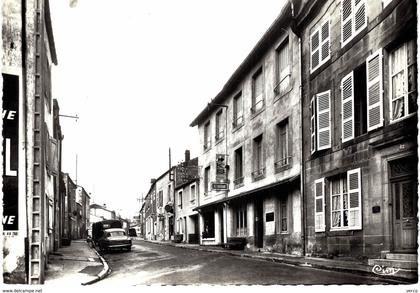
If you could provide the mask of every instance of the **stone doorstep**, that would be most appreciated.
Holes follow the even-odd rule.
[[[385,267],[389,267],[402,269],[416,271],[418,266],[417,261],[406,260],[396,259],[369,259],[367,263],[371,266],[378,265]]]
[[[385,259],[402,260],[417,262],[417,258],[418,258],[417,254],[409,254],[391,253],[386,253],[385,258]]]

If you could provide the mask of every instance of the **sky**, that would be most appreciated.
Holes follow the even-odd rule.
[[[172,165],[182,162],[186,148],[190,150],[192,159],[200,155],[198,129],[188,126],[218,92],[280,13],[284,0],[68,0],[52,0],[50,4],[52,21],[58,64],[52,71],[53,97],[58,100],[61,115],[79,116],[78,120],[60,117],[63,135],[62,171],[67,173],[90,194],[93,202],[104,205],[129,219],[141,209],[139,199],[147,194],[150,187],[150,179],[158,177],[169,168],[169,147],[172,154]]]

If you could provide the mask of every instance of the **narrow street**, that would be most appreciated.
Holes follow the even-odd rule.
[[[264,285],[299,284],[388,284],[382,280],[355,274],[322,270],[312,268],[295,266],[232,256],[223,254],[185,249],[171,246],[160,245],[138,240],[134,240],[132,252],[120,251],[105,253],[104,256],[112,270],[108,277],[92,286],[118,285],[130,286],[155,284],[170,285],[207,284],[241,284],[245,285],[258,284]]]

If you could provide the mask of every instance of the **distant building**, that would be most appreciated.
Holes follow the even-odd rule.
[[[87,236],[87,229],[91,228],[90,227],[89,225],[90,221],[90,197],[89,195],[82,186],[77,186],[76,191],[76,202],[80,204],[80,208],[81,212],[78,216],[78,225],[79,231],[78,235],[79,239],[82,238],[86,238]]]
[[[176,220],[175,221],[175,230],[177,235],[182,235],[182,241],[188,243],[199,243],[199,219],[198,212],[193,209],[199,206],[199,188],[198,165],[198,158],[190,159],[190,153],[187,149],[185,153],[185,161],[179,164],[174,168],[175,172],[175,182],[174,211]]]
[[[94,203],[89,206],[90,212],[90,222],[91,224],[97,222],[105,220],[111,220],[116,219],[116,215],[115,211],[107,209],[106,205],[101,205]]]

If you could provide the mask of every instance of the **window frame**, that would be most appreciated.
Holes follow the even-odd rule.
[[[309,56],[310,60],[309,65],[310,63],[310,73],[314,72],[328,61],[331,57],[331,24],[330,17],[328,17],[328,18],[315,27],[314,31],[310,34],[309,43],[310,52]],[[323,40],[322,39],[322,30],[323,26],[328,22],[328,37]],[[322,48],[324,44],[325,44],[328,43],[328,56],[323,59],[322,56]],[[312,41],[313,43],[313,38],[315,34],[318,34],[318,44],[317,48],[313,51]],[[317,66],[313,67],[313,62],[312,57],[316,52],[319,56],[319,62]]]
[[[389,70],[389,102],[390,124],[397,123],[412,116],[416,115],[417,111],[408,114],[409,99],[408,86],[408,68],[411,66],[415,66],[415,69],[417,69],[417,65],[416,58],[412,59],[416,62],[409,64],[407,59],[408,55],[408,46],[415,40],[410,40],[405,42],[396,48],[392,50],[389,54],[388,60]],[[404,72],[404,79],[406,87],[403,89],[404,95],[398,98],[393,100],[393,91],[392,80],[393,76],[397,75],[401,70],[396,74],[392,74],[392,55],[398,50],[402,48],[404,46],[404,60],[405,62],[403,70]],[[393,120],[393,109],[392,105],[393,101],[404,98],[404,110],[407,114],[402,117]],[[414,43],[413,47],[416,54],[417,50],[416,45]],[[418,86],[416,81],[416,89],[413,91],[418,93]],[[417,70],[414,71],[418,74]]]
[[[291,53],[289,39],[288,35],[280,44],[275,51],[276,55],[276,63],[275,70],[276,84],[273,90],[276,96],[281,96],[287,93],[290,86],[291,72]],[[281,52],[287,48],[287,65],[281,71]],[[287,83],[282,92],[280,89],[280,85],[287,80]]]
[[[221,141],[224,137],[224,129],[222,120],[223,112],[223,107],[216,112],[215,119],[215,141],[217,142]]]
[[[191,183],[189,187],[190,189],[190,202],[195,202],[197,193],[197,188],[196,183],[192,183],[192,185]],[[192,192],[193,190],[193,186],[194,188],[194,192]]]
[[[280,122],[276,124],[275,129],[276,136],[275,149],[275,161],[274,163],[275,169],[283,168],[289,165],[292,157],[290,153],[291,150],[290,145],[290,135],[289,116]],[[281,138],[284,131],[285,140],[282,140]],[[283,127],[285,129],[282,131]],[[282,153],[282,156],[279,154]]]
[[[253,169],[252,173],[252,177],[254,180],[258,180],[264,178],[265,176],[264,152],[264,146],[263,142],[264,142],[263,134],[261,133],[260,135],[256,136],[253,140],[253,152],[252,165]]]
[[[234,129],[239,127],[243,125],[244,123],[243,101],[242,91],[238,92],[233,98],[233,110],[232,125]],[[240,108],[240,111],[238,111],[238,108]],[[239,122],[240,119],[240,124]],[[239,103],[238,101],[239,99]]]
[[[210,120],[204,124],[203,133],[204,137],[203,146],[204,151],[211,149],[211,125]]]
[[[204,187],[204,195],[207,196],[208,196],[211,190],[210,181],[211,167],[210,165],[205,168],[204,169],[203,183]]]
[[[254,114],[259,113],[259,112],[264,110],[265,106],[264,89],[264,73],[263,66],[260,66],[254,73],[252,76],[252,87],[251,108],[251,113]],[[258,77],[261,77],[261,94],[257,96],[256,95],[255,90],[256,92],[256,81]],[[261,106],[258,110],[256,106],[261,103]],[[257,101],[256,97],[260,97],[262,98],[258,101]]]
[[[243,184],[244,180],[244,155],[243,146],[241,146],[236,149],[235,148],[234,155],[235,164],[234,166],[235,168],[234,173],[234,185],[237,186],[241,184]],[[240,157],[241,159],[240,164],[241,166],[240,171],[240,175],[242,176],[238,176],[238,154],[240,150],[241,155]]]
[[[341,48],[342,48],[346,46],[352,40],[361,32],[367,27],[368,19],[368,4],[367,6],[368,1],[364,0],[360,0],[360,1],[356,6],[355,4],[355,0],[347,0],[351,2],[351,19],[347,18],[344,21],[343,16],[343,1],[345,1],[346,0],[341,0],[340,5],[340,18]],[[366,6],[364,8],[364,23],[360,28],[356,30],[356,12],[362,5]],[[343,37],[344,37],[343,30],[343,24],[347,23],[350,19],[351,23],[351,34],[348,39],[347,38],[344,42]]]
[[[284,196],[283,198],[280,198],[279,205],[279,228],[280,234],[288,234],[289,232],[289,216],[288,218],[289,209],[288,202],[289,204],[288,196]],[[283,222],[284,218],[286,221],[286,230],[283,230]],[[283,207],[285,207],[285,211],[283,211]]]
[[[183,208],[183,190],[179,190],[177,193],[178,197],[178,203],[177,205],[180,210],[184,209]]]
[[[244,204],[237,207],[236,206],[235,213],[235,235],[239,237],[248,235],[248,219],[247,204]]]

